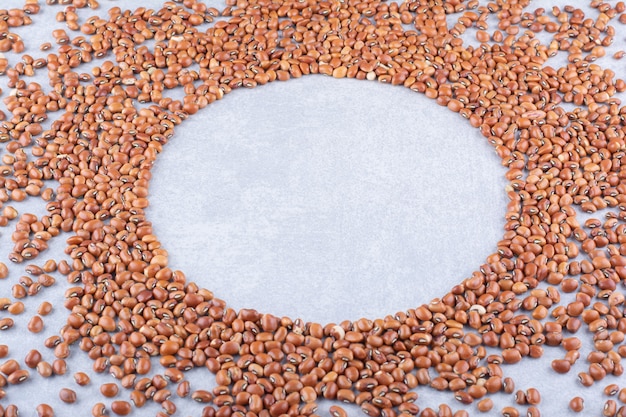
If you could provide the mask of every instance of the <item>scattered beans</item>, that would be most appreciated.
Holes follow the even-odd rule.
[[[460,406],[476,402],[479,412],[491,411],[490,393],[515,393],[515,380],[504,376],[504,367],[542,356],[545,348],[563,347],[566,357],[552,361],[553,371],[565,375],[579,359],[582,341],[571,335],[583,329],[593,334],[593,351],[578,378],[584,387],[623,373],[626,298],[618,285],[626,278],[626,205],[626,189],[622,165],[626,144],[623,123],[626,112],[615,94],[626,91],[626,82],[600,65],[614,39],[616,23],[626,23],[626,5],[590,1],[599,12],[589,17],[574,6],[531,11],[527,0],[480,5],[477,1],[457,2],[228,2],[222,12],[195,0],[167,3],[159,10],[109,8],[107,17],[79,18],[76,9],[99,6],[95,0],[48,0],[45,6],[66,5],[55,17],[67,27],[50,33],[54,42],[40,45],[46,59],[24,54],[25,42],[8,28],[28,25],[43,6],[28,0],[22,9],[0,12],[0,52],[22,54],[17,61],[0,56],[0,70],[12,92],[5,98],[8,114],[1,114],[0,227],[12,227],[10,265],[26,263],[26,275],[11,274],[7,265],[0,262],[0,279],[11,279],[11,298],[0,298],[0,310],[19,316],[27,301],[56,284],[55,271],[68,280],[64,303],[68,324],[44,343],[57,357],[51,365],[32,349],[23,361],[43,377],[66,374],[71,345],[76,345],[92,359],[94,372],[111,374],[127,389],[136,408],[148,401],[159,402],[167,415],[177,412],[169,383],[177,384],[176,395],[207,404],[203,416],[258,415],[315,414],[318,397],[356,404],[369,416],[412,415],[453,416],[450,406],[420,410],[410,390],[420,385],[453,392]],[[375,81],[408,88],[459,114],[491,144],[506,170],[508,204],[503,239],[472,276],[430,303],[384,318],[325,325],[232,308],[173,268],[146,215],[151,168],[180,124],[232,91],[310,74]],[[196,366],[214,373],[218,385],[213,391],[191,390],[183,374]],[[41,268],[35,261],[63,231],[70,261],[47,260]],[[30,374],[12,359],[1,364],[2,386],[25,382]],[[31,333],[40,333],[53,306],[44,300],[26,326]],[[515,403],[528,406],[528,415],[538,415],[539,390],[516,391]],[[11,204],[40,196],[47,206],[43,216],[20,212]],[[119,416],[131,413],[130,401],[112,401],[110,410]],[[27,79],[46,67],[51,90]],[[462,33],[472,26],[480,47],[465,46]],[[11,317],[1,317],[0,331],[20,330]],[[554,69],[548,59],[562,51],[568,64]],[[613,383],[603,391],[623,402],[626,395]],[[105,398],[119,395],[117,383],[99,387]],[[619,413],[615,400],[607,400],[602,414]],[[75,393],[66,387],[60,391],[62,401],[75,402]],[[89,384],[88,374],[74,373],[77,385]],[[545,31],[551,40],[544,46],[534,34]],[[581,397],[570,401],[572,411],[582,411]],[[335,404],[329,410],[333,417],[348,415]],[[36,408],[39,415],[55,414],[43,403]],[[515,407],[504,407],[502,416],[519,416]],[[91,413],[103,416],[106,406],[98,403]],[[183,90],[180,101],[169,97],[173,89]],[[16,415],[17,407],[8,405],[3,415]],[[0,359],[8,356],[8,347],[0,344]],[[152,359],[165,370],[155,375]],[[570,294],[574,301],[561,301],[562,294]],[[84,64],[100,60],[87,71]]]

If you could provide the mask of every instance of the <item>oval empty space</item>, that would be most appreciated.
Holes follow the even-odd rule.
[[[503,232],[506,203],[504,169],[488,141],[457,114],[408,89],[371,82],[310,76],[284,83],[275,82],[252,90],[236,90],[180,124],[154,166],[147,213],[161,242],[170,255],[170,267],[183,270],[188,277],[226,301],[233,309],[250,308],[276,315],[326,323],[377,317],[416,307],[442,295],[473,272],[494,252]]]

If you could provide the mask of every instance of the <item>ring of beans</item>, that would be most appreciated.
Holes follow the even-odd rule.
[[[67,325],[45,342],[57,359],[50,365],[33,349],[23,363],[43,376],[64,374],[71,348],[89,353],[95,372],[110,372],[130,394],[131,402],[117,398],[109,407],[116,415],[125,415],[149,401],[161,403],[163,415],[177,412],[172,392],[206,404],[202,416],[283,416],[314,415],[322,398],[357,404],[369,417],[454,415],[449,405],[420,410],[414,388],[421,384],[452,392],[460,407],[476,402],[481,413],[494,407],[489,395],[498,392],[514,393],[518,405],[529,405],[528,415],[539,415],[540,392],[533,388],[515,391],[513,379],[503,377],[503,365],[541,357],[545,346],[562,347],[563,357],[552,361],[554,372],[567,373],[580,356],[579,330],[594,337],[587,370],[577,376],[583,385],[593,385],[608,375],[621,376],[626,353],[623,281],[626,277],[626,173],[620,165],[626,149],[624,110],[615,94],[626,90],[625,82],[593,62],[603,57],[615,34],[614,21],[626,22],[625,5],[591,1],[599,16],[591,19],[574,6],[526,11],[529,0],[495,1],[481,7],[475,0],[385,2],[377,0],[229,0],[221,11],[194,0],[164,3],[160,10],[110,8],[108,19],[96,17],[79,22],[75,9],[99,6],[95,0],[57,1],[68,6],[56,18],[81,35],[71,36],[63,29],[52,32],[57,49],[40,61],[26,55],[15,65],[0,57],[0,72],[7,76],[12,93],[4,100],[10,113],[0,124],[0,140],[4,145],[0,175],[1,226],[14,225],[11,263],[28,263],[28,274],[13,285],[13,299],[29,298],[54,283],[53,271],[66,275],[70,285],[65,293]],[[325,325],[243,309],[236,311],[168,265],[168,255],[145,216],[152,165],[182,122],[235,89],[252,87],[311,74],[374,81],[410,88],[463,117],[490,142],[506,168],[508,204],[504,234],[495,251],[474,274],[428,304],[379,319]],[[0,50],[23,53],[25,43],[10,28],[30,24],[41,6],[37,0],[26,0],[23,10],[2,11]],[[0,397],[30,378],[29,370],[13,359],[0,363]],[[32,263],[62,231],[69,233],[66,250],[72,261]],[[218,386],[211,391],[191,390],[184,371],[204,366],[215,375]],[[37,197],[46,201],[47,215],[19,214],[9,203]],[[28,323],[30,332],[39,332],[52,306],[46,301]],[[51,92],[27,78],[42,67],[48,70]],[[567,54],[569,64],[555,70],[546,62],[560,51]],[[2,297],[0,307],[12,314],[21,314],[24,305]],[[626,409],[608,399],[603,415],[626,415]],[[626,403],[626,389],[612,383],[604,391]],[[477,47],[465,45],[459,35],[476,28]],[[119,383],[109,383],[99,389],[105,397],[116,397]],[[76,402],[76,391],[62,388],[59,396],[66,403]],[[41,124],[58,109],[63,112],[46,131]],[[40,416],[53,416],[52,407],[42,403],[35,409]],[[183,100],[167,98],[168,89],[182,88]],[[10,317],[2,317],[0,331],[8,331],[15,324]],[[0,405],[3,416],[17,415],[17,407]],[[534,37],[540,31],[552,35],[547,46]],[[93,416],[103,415],[108,408],[101,402],[93,407]],[[80,72],[81,65],[102,59],[89,73]],[[575,293],[575,301],[560,304],[561,293]],[[334,417],[348,415],[338,404],[329,409]],[[581,397],[571,400],[570,410],[583,410]],[[89,384],[88,374],[76,373],[77,385]],[[505,406],[501,415],[518,416],[518,408]],[[147,378],[156,360],[163,373]],[[0,279],[8,278],[9,267],[0,264]],[[497,18],[497,28],[487,27],[490,15]],[[6,357],[9,347],[0,344],[0,357]],[[55,189],[46,187],[46,179],[58,182]],[[487,348],[499,348],[500,353],[487,355]],[[591,217],[581,225],[579,212]],[[567,112],[564,102],[578,107]],[[197,28],[212,22],[205,32]],[[454,416],[468,415],[462,408]]]

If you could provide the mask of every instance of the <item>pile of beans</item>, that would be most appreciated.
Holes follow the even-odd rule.
[[[128,414],[152,401],[161,405],[159,416],[174,414],[183,397],[205,404],[201,416],[315,416],[321,400],[335,400],[329,411],[335,417],[348,415],[340,403],[356,403],[368,417],[447,416],[496,411],[505,416],[539,416],[543,398],[537,389],[515,390],[515,381],[505,375],[506,366],[542,357],[546,348],[560,349],[562,355],[550,363],[555,373],[568,373],[576,361],[586,361],[585,370],[576,375],[583,387],[601,383],[608,376],[622,376],[626,322],[623,287],[626,265],[626,170],[620,166],[626,151],[624,114],[616,94],[626,90],[626,83],[596,63],[612,43],[616,25],[626,22],[625,3],[592,0],[593,19],[574,6],[533,9],[528,0],[498,0],[481,5],[477,0],[411,0],[401,3],[377,0],[228,0],[222,11],[195,0],[164,2],[161,9],[109,7],[108,17],[78,18],[79,8],[99,8],[96,0],[26,0],[23,9],[0,10],[0,51],[22,55],[18,63],[0,56],[0,70],[11,90],[4,100],[9,113],[1,115],[0,225],[11,230],[14,245],[6,263],[0,264],[0,278],[13,282],[12,295],[0,299],[0,333],[15,331],[13,317],[25,311],[23,301],[56,284],[55,273],[67,277],[64,307],[43,301],[26,326],[34,334],[42,331],[45,317],[55,307],[67,308],[67,324],[44,342],[56,359],[45,362],[39,349],[28,350],[21,360],[0,361],[0,416],[17,416],[11,397],[13,390],[28,389],[34,371],[44,377],[66,374],[71,350],[81,350],[93,360],[93,373],[110,373],[117,381],[100,386],[101,395],[114,400],[93,405],[93,416]],[[503,239],[481,267],[441,297],[416,308],[382,318],[321,324],[244,309],[236,311],[169,265],[168,256],[145,214],[152,166],[181,123],[232,91],[311,74],[374,81],[409,88],[464,118],[488,140],[506,168],[508,203]],[[58,8],[57,20],[68,27],[51,33],[54,42],[40,45],[47,57],[32,59],[14,28],[30,24],[42,7]],[[415,388],[421,385],[452,392],[458,403],[421,409]],[[606,385],[603,416],[626,415],[626,384]],[[64,231],[69,260],[38,261],[50,242]],[[212,390],[193,389],[185,374],[193,368],[205,368],[216,376]],[[46,203],[46,215],[19,213],[11,204],[37,198]],[[491,396],[501,392],[514,395],[514,404],[495,411]],[[24,413],[48,417],[55,414],[50,404],[35,404]],[[59,387],[59,399],[68,405],[77,401],[76,389]],[[76,387],[90,384],[93,374],[75,372]],[[47,71],[50,88],[31,81],[28,77]],[[560,52],[568,62],[555,70],[547,61]],[[583,398],[572,396],[569,406],[572,412],[584,411]],[[579,358],[583,339],[591,339],[593,348],[586,358]],[[461,34],[475,30],[476,46],[465,44]],[[26,276],[11,274],[15,264],[26,264]],[[183,90],[183,99],[171,98],[167,90]],[[0,343],[0,359],[7,356],[11,347]],[[563,294],[572,294],[572,302],[560,302]],[[42,127],[52,113],[54,118],[49,128]]]

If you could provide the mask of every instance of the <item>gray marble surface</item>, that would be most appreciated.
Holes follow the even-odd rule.
[[[501,238],[506,204],[504,170],[488,142],[467,121],[408,89],[370,82],[312,76],[283,83],[275,83],[252,90],[238,90],[197,114],[181,125],[154,167],[148,215],[169,254],[172,267],[183,270],[190,279],[211,290],[231,306],[326,323],[367,317],[376,318],[417,306],[443,294],[482,264]],[[11,387],[0,404],[18,403],[22,416],[35,417],[34,405],[45,401],[55,407],[58,416],[89,415],[94,402],[110,403],[97,390],[101,383],[114,381],[111,376],[92,373],[92,361],[76,347],[72,348],[67,375],[43,380],[34,371],[30,381],[18,389]],[[568,399],[578,393],[586,398],[588,414],[600,415],[603,402],[602,386],[613,382],[626,385],[624,378],[607,378],[598,388],[582,389],[574,375],[585,368],[584,358],[565,377],[550,371],[550,360],[564,355],[560,349],[547,348],[541,360],[526,359],[522,365],[504,367],[506,374],[514,377],[520,390],[537,386],[543,395],[542,416],[565,416]],[[11,332],[0,332],[0,344],[10,345],[10,357],[22,361],[26,351],[36,347],[50,362],[54,355],[42,345],[45,338],[58,332],[67,318],[62,296],[68,286],[62,276],[57,276],[58,284],[25,301],[26,309]],[[60,6],[44,9],[33,18],[37,26],[15,30],[22,36],[32,57],[46,56],[38,48],[60,24],[54,21]],[[56,306],[41,334],[27,333],[26,324],[44,298]],[[451,394],[419,387],[419,407],[435,407],[442,402],[461,408]],[[193,389],[211,389],[215,384],[212,374],[201,369],[188,373]],[[158,7],[162,1],[101,0],[103,15],[108,7]],[[64,236],[55,240],[40,260],[64,258]],[[9,279],[0,280],[0,298],[10,294],[10,288],[25,271],[13,267]],[[177,400],[180,416],[198,416],[202,407],[189,400]],[[57,391],[66,386],[78,392],[78,402],[70,407],[60,402]],[[11,228],[0,230],[0,258],[9,254]],[[94,376],[89,387],[77,387],[71,376],[81,370]],[[32,202],[16,205],[20,212],[45,213],[44,205]],[[626,73],[623,62],[607,59],[600,62],[621,76]],[[513,403],[512,395],[494,395],[495,411]],[[617,23],[618,36],[608,55],[623,47],[625,30]],[[530,9],[574,2],[558,1],[534,1]],[[152,406],[133,412],[134,416],[153,416],[159,408]],[[3,0],[0,7],[21,7],[23,0]],[[318,414],[325,416],[331,403],[322,402]],[[583,358],[590,347],[589,334],[585,339]],[[47,86],[45,73],[34,79]],[[122,391],[116,399],[129,399],[129,392]],[[465,407],[472,415],[478,414],[474,405]],[[363,415],[355,408],[349,408],[351,416]],[[557,56],[552,66],[561,65],[563,56]],[[79,12],[82,19],[93,13],[87,10]],[[474,44],[469,31],[466,41]]]

